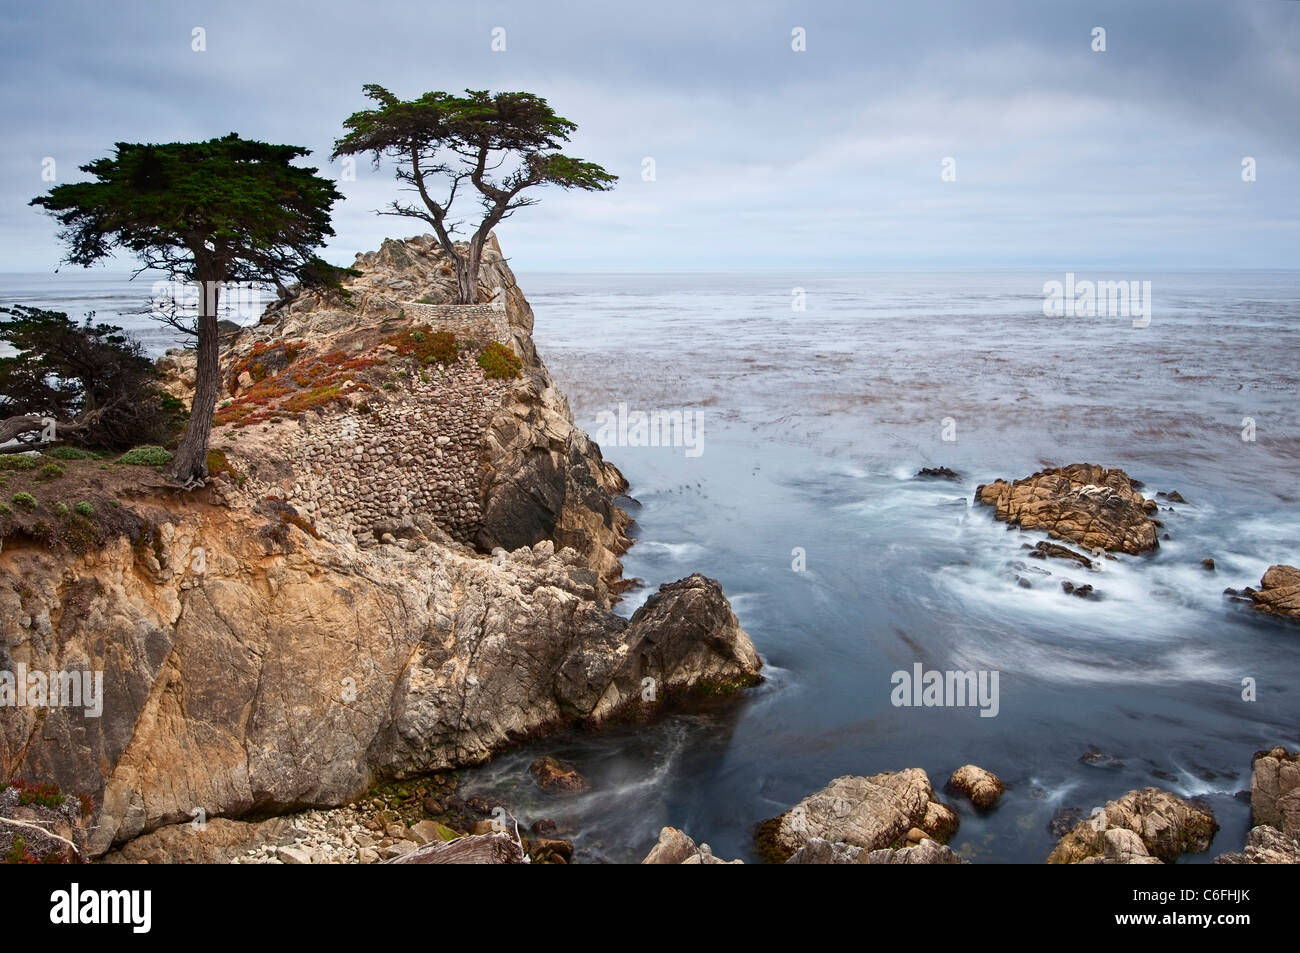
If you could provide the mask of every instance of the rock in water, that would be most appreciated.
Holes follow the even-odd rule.
[[[1122,797],[1105,805],[1104,812],[1081,821],[1061,839],[1048,858],[1047,863],[1070,864],[1088,861],[1094,863],[1106,862],[1108,849],[1113,862],[1151,862],[1113,859],[1122,855],[1137,856],[1132,839],[1116,834],[1107,840],[1107,833],[1120,829],[1136,834],[1147,854],[1161,862],[1172,863],[1184,852],[1201,852],[1207,849],[1219,826],[1208,808],[1193,805],[1173,794],[1152,787],[1128,792]]]
[[[641,863],[645,865],[714,864],[743,864],[742,860],[726,861],[714,856],[707,844],[697,845],[694,840],[683,832],[671,827],[663,827],[657,842]]]
[[[1251,802],[1253,824],[1273,827],[1290,836],[1300,837],[1300,750],[1290,754],[1281,746],[1257,754],[1253,760]]]
[[[94,857],[202,809],[209,817],[248,818],[348,803],[378,780],[480,763],[505,746],[564,727],[648,714],[674,694],[729,691],[756,682],[761,662],[715,581],[697,575],[662,587],[629,621],[610,611],[629,519],[613,499],[627,484],[579,428],[532,345],[532,313],[493,239],[485,253],[480,300],[503,287],[505,307],[449,308],[416,300],[448,301],[455,277],[431,237],[385,242],[378,252],[361,256],[347,296],[302,289],[222,344],[225,399],[212,435],[221,474],[192,496],[141,489],[115,509],[114,537],[83,554],[36,545],[0,549],[0,669],[13,669],[9,652],[18,645],[31,671],[80,667],[103,674],[102,717],[86,718],[79,708],[14,708],[0,720],[0,762],[12,776],[48,779],[93,798],[100,810],[88,835]],[[454,334],[455,343],[501,340],[522,361],[518,378],[495,379],[459,348],[448,363],[420,356],[433,335]],[[193,353],[173,352],[163,362],[170,393],[184,401],[194,391]]]
[[[1244,852],[1222,854],[1214,859],[1214,864],[1300,864],[1300,839],[1294,836],[1288,835],[1271,826],[1256,826],[1249,831]]]
[[[980,810],[988,810],[996,804],[1005,789],[1003,784],[997,776],[973,764],[967,764],[954,771],[950,778],[949,783],[952,788],[965,796]]]
[[[923,468],[915,474],[915,478],[922,479],[941,479],[956,482],[961,481],[961,475],[946,466],[934,468]]]
[[[1138,555],[1158,547],[1157,524],[1147,515],[1156,508],[1154,501],[1144,499],[1134,488],[1133,482],[1124,471],[1087,464],[1074,464],[1066,467],[1044,470],[1011,483],[1001,480],[976,488],[976,502],[995,507],[995,518],[1027,530],[1041,530],[1056,538],[1068,540],[1092,548]]]
[[[797,851],[787,860],[786,864],[958,864],[967,863],[949,847],[934,840],[926,839],[917,844],[897,849],[887,849],[870,850],[842,843],[834,843],[815,837]]]
[[[888,772],[869,777],[846,776],[835,779],[824,789],[802,800],[787,812],[760,825],[758,833],[759,848],[769,860],[783,863],[814,839],[870,850],[904,848],[909,830],[917,827],[936,839],[951,833],[955,827],[956,815],[942,804],[943,811],[931,810],[938,803],[925,770],[914,768],[898,772]]]
[[[573,765],[550,756],[545,756],[532,762],[529,770],[540,787],[549,792],[560,794],[573,794],[586,790],[587,782]]]
[[[1281,616],[1296,621],[1300,621],[1300,569],[1289,565],[1274,565],[1267,570],[1261,580],[1261,590],[1247,590],[1255,608],[1260,611]]]

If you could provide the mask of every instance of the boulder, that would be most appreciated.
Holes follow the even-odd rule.
[[[915,474],[915,478],[922,479],[938,479],[959,482],[961,478],[960,474],[945,466],[933,468],[923,468]]]
[[[1026,530],[1041,530],[1056,538],[1071,541],[1091,549],[1137,554],[1153,550],[1158,546],[1157,524],[1147,515],[1156,508],[1154,501],[1146,500],[1137,491],[1131,478],[1122,470],[1105,468],[1090,464],[1074,464],[1066,467],[1047,469],[1010,483],[1000,479],[976,489],[976,503],[994,507],[995,518]]]
[[[917,827],[937,840],[946,838],[955,826],[955,813],[946,807],[940,812],[931,808],[937,801],[927,775],[922,769],[914,768],[896,772],[886,772],[869,777],[845,776],[835,779],[826,787],[801,801],[785,813],[760,824],[758,834],[759,848],[769,860],[782,863],[813,839],[872,850],[904,847],[909,830]]]
[[[1256,826],[1249,831],[1244,852],[1221,854],[1213,860],[1214,864],[1300,864],[1300,839],[1282,832],[1271,826]]]
[[[1105,805],[1103,815],[1091,816],[1081,821],[1060,840],[1048,858],[1047,863],[1069,864],[1082,862],[1091,857],[1105,859],[1108,842],[1113,856],[1132,851],[1132,839],[1117,836],[1108,841],[1105,834],[1113,829],[1122,829],[1135,833],[1150,856],[1166,863],[1173,863],[1183,852],[1201,852],[1207,850],[1218,825],[1208,807],[1194,805],[1171,793],[1151,787],[1129,792],[1122,797]]]
[[[977,809],[988,810],[995,805],[1005,789],[1003,783],[996,775],[972,764],[967,764],[954,771],[949,780],[949,784],[952,789],[966,796]]]
[[[960,864],[966,862],[948,846],[931,839],[924,839],[915,845],[894,849],[886,848],[871,850],[843,843],[835,843],[819,838],[813,838],[787,859],[786,864]]]
[[[1103,853],[1099,856],[1090,856],[1080,861],[1081,864],[1162,864],[1161,859],[1151,856],[1141,837],[1134,831],[1122,828],[1106,829],[1102,835],[1103,845]]]
[[[650,865],[681,864],[743,864],[742,860],[726,861],[714,856],[707,844],[696,845],[695,841],[683,832],[671,827],[663,827],[657,842],[641,863]]]
[[[1274,565],[1267,570],[1262,578],[1260,590],[1246,589],[1255,609],[1296,621],[1300,621],[1300,569],[1289,565]]]
[[[587,782],[573,765],[550,756],[544,756],[533,761],[529,769],[539,787],[551,793],[562,794],[570,794],[582,792],[587,789]]]
[[[1290,836],[1300,837],[1300,750],[1289,754],[1285,748],[1278,747],[1255,754],[1252,767],[1251,804],[1253,824],[1273,827]]]

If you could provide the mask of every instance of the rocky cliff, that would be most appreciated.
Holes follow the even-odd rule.
[[[414,238],[357,258],[362,274],[340,296],[298,295],[226,341],[222,359],[228,397],[218,410],[210,486],[186,495],[114,464],[67,462],[67,478],[117,496],[92,500],[82,545],[70,546],[32,529],[55,500],[39,498],[25,532],[9,534],[0,553],[0,669],[103,671],[103,715],[66,707],[15,707],[0,722],[0,776],[35,778],[91,795],[98,807],[89,847],[95,854],[156,828],[201,817],[261,817],[305,807],[342,805],[379,780],[483,761],[503,746],[572,724],[647,715],[675,694],[734,689],[757,680],[760,661],[716,582],[697,575],[663,587],[628,621],[610,611],[628,520],[612,499],[626,483],[579,429],[531,344],[532,314],[494,243],[484,263],[483,298],[504,301],[507,343],[520,359],[519,375],[494,377],[476,362],[502,324],[456,328],[452,351],[419,302],[447,300],[454,280],[431,241]],[[181,396],[193,380],[186,357],[174,353],[164,362]]]

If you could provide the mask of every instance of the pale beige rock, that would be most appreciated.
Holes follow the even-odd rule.
[[[1117,827],[1137,834],[1149,855],[1166,863],[1173,863],[1181,853],[1206,851],[1218,826],[1209,810],[1196,807],[1171,793],[1149,787],[1129,792],[1104,806],[1104,826],[1099,816],[1083,819],[1060,840],[1048,858],[1047,863],[1078,863],[1090,858],[1105,858],[1108,842],[1113,853],[1132,845],[1130,839],[1117,836],[1107,840],[1107,833]]]
[[[1068,540],[1092,549],[1138,554],[1158,547],[1157,526],[1148,514],[1156,509],[1156,503],[1141,497],[1124,471],[1090,464],[1074,464],[1066,467],[1044,470],[1012,483],[1001,480],[976,488],[976,503],[995,507],[995,518],[1029,530],[1041,530],[1053,537]]]
[[[947,821],[948,817],[938,812],[931,813],[931,804],[937,801],[927,775],[923,770],[915,768],[866,777],[846,776],[835,779],[825,788],[806,798],[777,818],[764,824],[761,846],[777,860],[784,860],[814,839],[871,850],[901,846],[912,827],[937,838],[940,832],[925,829],[927,815]]]
[[[1300,569],[1287,565],[1274,565],[1267,570],[1261,580],[1261,588],[1249,593],[1256,609],[1300,622]]]
[[[950,778],[949,783],[952,788],[965,796],[979,809],[987,810],[994,806],[1004,791],[1004,785],[996,775],[973,764],[967,764],[954,771]]]

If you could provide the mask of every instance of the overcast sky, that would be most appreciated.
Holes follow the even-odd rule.
[[[62,255],[52,220],[25,204],[44,189],[42,160],[52,156],[60,183],[81,177],[76,167],[107,152],[115,141],[200,140],[228,133],[307,146],[325,175],[341,174],[328,155],[347,114],[366,105],[361,85],[379,82],[406,99],[429,90],[481,89],[534,91],[580,127],[568,152],[600,163],[622,178],[614,192],[590,194],[542,190],[542,203],[501,225],[499,236],[517,270],[641,270],[752,267],[1300,267],[1300,3],[1277,0],[1058,2],[668,2],[358,2],[48,2],[5,5],[0,40],[4,146],[0,158],[0,271],[50,271]],[[361,162],[356,181],[342,182],[328,258],[343,264],[388,236],[413,235],[416,223],[373,214],[396,194],[390,170]],[[1256,160],[1257,181],[1242,181],[1242,159]],[[1105,28],[1106,52],[1092,51],[1094,27]],[[806,31],[806,52],[791,49],[796,27]],[[941,177],[945,157],[955,159],[956,182]],[[495,27],[505,29],[505,52],[492,51]],[[192,50],[194,28],[205,31],[206,51]],[[654,159],[655,181],[642,180],[644,158]]]

